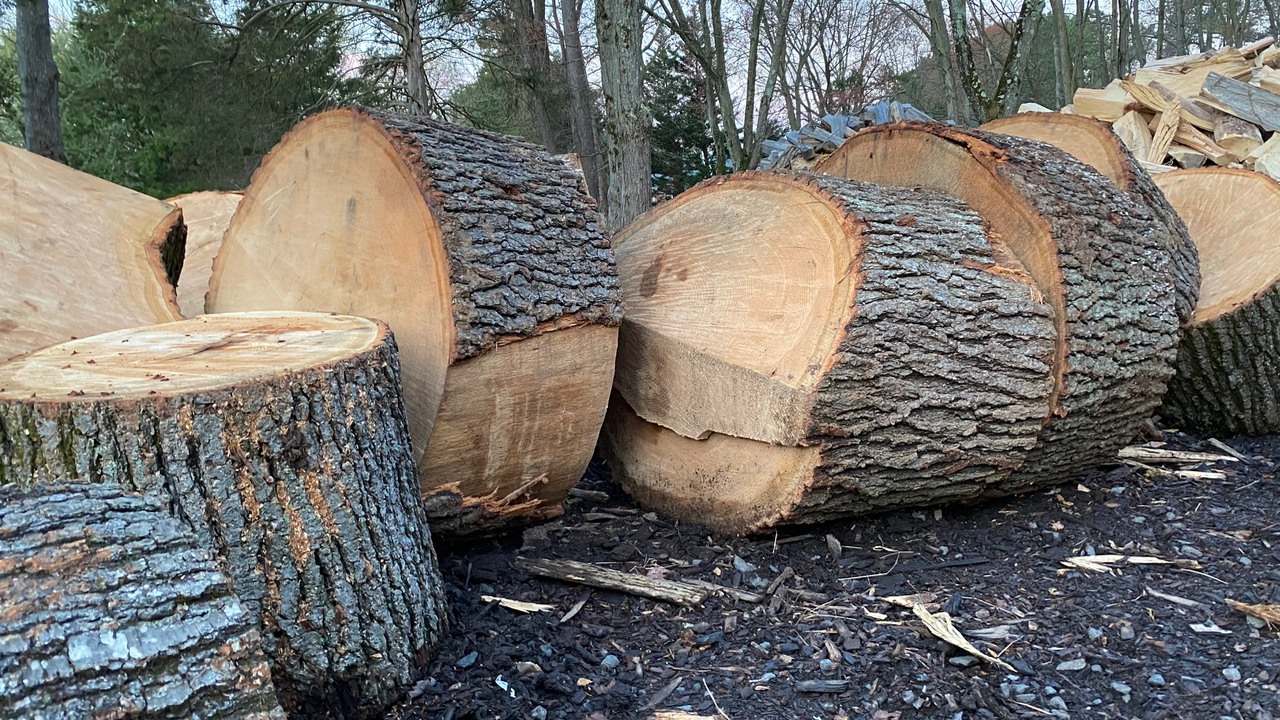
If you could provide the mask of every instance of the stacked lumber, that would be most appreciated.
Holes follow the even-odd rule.
[[[378,717],[389,703],[423,676],[423,663],[437,648],[445,622],[442,590],[411,449],[394,340],[385,324],[359,318],[326,314],[246,313],[217,315],[105,334],[46,348],[0,366],[0,484],[25,489],[37,484],[96,483],[156,495],[202,546],[216,556],[235,593],[258,625],[280,702],[292,716]]]
[[[1115,80],[1104,89],[1078,89],[1072,104],[1062,110],[1112,123],[1117,134],[1151,174],[1173,169],[1217,166],[1248,169],[1280,180],[1280,49],[1269,36],[1247,46],[1153,61],[1128,78]]]
[[[936,125],[910,123],[869,128],[849,138],[818,167],[829,175],[746,173],[706,182],[637,220],[614,240],[628,313],[620,338],[615,396],[604,431],[604,448],[620,483],[644,505],[727,532],[754,532],[780,523],[815,522],[855,513],[1012,493],[1079,474],[1113,455],[1157,406],[1171,369],[1178,325],[1168,266],[1171,254],[1166,228],[1130,198],[1064,153],[1036,143]],[[1079,223],[1080,214],[1108,218],[1104,223]]]
[[[230,590],[226,577],[188,531],[168,513],[159,497],[132,494],[117,486],[73,483],[35,486],[25,493],[13,485],[0,488],[0,630],[7,651],[0,656],[0,717],[81,720],[85,718],[137,718],[145,720],[196,716],[213,720],[284,720],[285,716],[275,696],[255,619]]]
[[[169,198],[166,202],[182,209],[187,231],[184,260],[175,291],[178,304],[182,315],[187,319],[205,313],[205,298],[208,291],[214,259],[221,245],[222,239],[243,194],[239,192],[227,192],[207,191],[191,193]]]
[[[1204,280],[1198,305],[1178,349],[1177,374],[1170,385],[1160,414],[1180,427],[1225,436],[1240,434],[1256,435],[1280,431],[1280,286],[1280,184],[1263,174],[1240,169],[1204,168],[1176,171],[1156,176],[1156,181],[1175,209],[1184,217],[1199,249]]]
[[[185,229],[179,208],[0,142],[0,282],[0,361],[55,343],[119,329],[175,320],[181,316],[171,287],[182,267]]]
[[[507,136],[364,109],[323,112],[301,123],[264,159],[233,218],[215,262],[205,309],[216,312],[274,309],[349,312],[386,320],[398,336],[404,372],[404,393],[427,506],[437,537],[479,532],[554,516],[589,462],[608,400],[621,306],[610,242],[579,172],[539,148]]]

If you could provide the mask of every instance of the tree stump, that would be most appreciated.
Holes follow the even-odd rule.
[[[0,143],[0,276],[0,362],[54,343],[124,328],[180,319],[172,288],[182,267],[185,232],[180,209],[10,145]]]
[[[1051,112],[1047,113],[1023,113],[986,123],[979,129],[1050,144],[1080,160],[1111,180],[1140,206],[1147,208],[1166,230],[1173,286],[1176,293],[1179,322],[1185,327],[1190,321],[1201,289],[1200,267],[1196,246],[1185,224],[1147,173],[1108,124],[1085,116]]]
[[[375,715],[422,674],[421,666],[438,645],[445,620],[439,575],[420,497],[400,391],[395,343],[385,324],[350,316],[282,313],[247,313],[215,316],[107,334],[54,346],[0,366],[0,484],[25,486],[35,482],[97,482],[160,494],[205,547],[212,549],[247,609],[262,622],[264,644],[282,703],[291,714],[325,713],[346,717]]]
[[[934,191],[884,187],[812,174],[742,173],[704,183],[636,220],[615,241],[628,315],[621,334],[615,399],[605,429],[605,447],[619,482],[642,503],[681,519],[696,521],[723,532],[753,532],[779,523],[812,522],[903,505],[943,502],[983,495],[1004,481],[1035,445],[1054,388],[1051,363],[1056,338],[1051,308],[999,236],[961,202]]]
[[[133,494],[113,485],[72,484],[58,486],[38,485],[26,494],[13,484],[0,489],[0,591],[0,717],[54,720],[125,717],[143,720],[198,717],[213,720],[285,720],[276,698],[255,620],[236,597],[208,552],[166,511],[158,497]]]
[[[1112,183],[1102,181],[1088,166],[1052,146],[1009,136],[926,123],[904,123],[872,127],[853,136],[814,170],[886,185],[927,187],[962,199],[985,219],[1031,275],[1054,312],[1058,343],[1053,362],[1055,389],[1037,446],[997,492],[1070,479],[1108,461],[1135,436],[1141,423],[1155,411],[1173,370],[1179,326],[1170,270],[1170,245],[1163,224]]]
[[[216,261],[208,302],[209,312],[268,309],[353,312],[387,320],[400,341],[410,425],[437,536],[478,532],[554,515],[590,460],[607,402],[621,312],[614,261],[601,220],[578,172],[539,148],[513,138],[439,122],[358,109],[324,112],[301,123],[265,158],[229,228]]]
[[[1280,284],[1280,184],[1261,173],[1225,168],[1209,168],[1162,173],[1156,183],[1186,222],[1199,249],[1204,280],[1198,306],[1178,348],[1177,373],[1166,393],[1160,414],[1180,427],[1218,435],[1259,435],[1280,431]]]
[[[182,209],[187,232],[183,266],[175,291],[178,304],[183,316],[189,318],[205,313],[205,298],[208,291],[213,262],[226,230],[243,194],[239,192],[222,192],[208,191],[191,193],[170,198],[165,201]]]

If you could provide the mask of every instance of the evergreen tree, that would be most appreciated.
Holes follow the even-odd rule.
[[[665,194],[675,195],[714,174],[715,157],[713,141],[708,131],[704,81],[694,62],[664,45],[647,65],[645,86],[646,100],[653,117],[653,127],[651,139],[652,169],[655,190]]]

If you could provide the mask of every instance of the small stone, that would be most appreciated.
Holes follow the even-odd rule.
[[[1247,567],[1251,566],[1252,562],[1248,557],[1241,556],[1238,561],[1243,566]]]
[[[1128,624],[1120,625],[1119,631],[1119,635],[1122,640],[1132,640],[1135,636],[1135,632],[1132,626]]]
[[[1100,629],[1096,628],[1088,628],[1087,633],[1090,640],[1097,640],[1104,636],[1104,632]]]
[[[1112,689],[1122,694],[1128,695],[1133,690],[1130,686],[1122,682],[1114,681],[1111,684]]]
[[[1103,672],[1102,666],[1098,664],[1094,664],[1089,667],[1091,672],[1099,673]]]
[[[829,674],[835,672],[837,665],[828,658],[822,658],[819,663],[821,672],[825,674]]]
[[[1023,693],[1021,694],[1017,694],[1014,699],[1019,702],[1026,703],[1034,703],[1039,697],[1033,693]]]
[[[1247,623],[1254,628],[1261,629],[1266,627],[1266,622],[1260,618],[1252,615],[1246,615],[1245,618]]]
[[[473,651],[459,659],[456,663],[457,667],[465,669],[470,667],[475,664],[478,659],[478,651]]]
[[[1067,711],[1067,707],[1066,703],[1061,696],[1054,695],[1048,702],[1048,705],[1052,708],[1056,708],[1063,711]]]
[[[1058,664],[1056,668],[1059,671],[1076,671],[1085,669],[1088,666],[1086,660],[1082,658],[1078,658],[1073,660],[1063,662]]]
[[[520,676],[525,676],[541,674],[545,671],[536,663],[523,661],[515,662],[515,667]]]
[[[956,655],[949,658],[948,662],[953,665],[964,668],[967,668],[972,666],[979,662],[978,658],[970,655]]]
[[[1192,546],[1187,545],[1180,548],[1180,553],[1188,557],[1195,558],[1202,558],[1204,553]]]
[[[1148,684],[1155,686],[1164,686],[1166,682],[1162,675],[1156,672],[1147,679]]]
[[[916,698],[915,692],[909,689],[903,693],[902,697],[903,701],[909,704],[913,702]]]
[[[612,654],[608,654],[601,662],[602,666],[608,669],[615,669],[620,663],[620,659],[616,656]]]
[[[536,706],[530,713],[530,717],[534,720],[545,720],[548,715],[547,710],[541,706]]]
[[[756,571],[756,567],[739,556],[735,555],[733,559],[733,566],[737,571],[741,572],[745,575],[752,572]]]
[[[1033,676],[1037,674],[1035,670],[1029,664],[1022,660],[1018,659],[1012,659],[1008,662],[1014,667],[1016,671],[1022,675]]]
[[[1231,682],[1238,682],[1241,678],[1241,673],[1236,667],[1230,667],[1223,670],[1222,674],[1224,678]]]

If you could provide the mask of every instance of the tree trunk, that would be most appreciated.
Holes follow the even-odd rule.
[[[278,695],[289,713],[372,718],[423,675],[425,662],[439,645],[446,621],[442,586],[419,492],[402,401],[395,344],[386,325],[346,315],[253,313],[215,316],[106,334],[41,350],[0,367],[0,483],[26,486],[33,482],[95,482],[160,495],[205,548],[215,552],[237,595],[260,625]]]
[[[1200,293],[1201,281],[1200,266],[1196,247],[1186,225],[1145,170],[1107,124],[1084,116],[1055,113],[1025,113],[986,124],[980,129],[1050,144],[1092,167],[1128,194],[1137,205],[1147,208],[1164,229],[1170,263],[1171,282],[1175,292],[1177,315],[1181,326],[1185,327],[1190,321]]]
[[[562,20],[562,47],[571,102],[570,113],[574,150],[579,156],[590,194],[596,199],[600,207],[607,207],[607,198],[601,195],[603,177],[600,154],[596,142],[591,97],[591,89],[587,78],[585,61],[582,50],[579,20],[582,6],[580,0],[561,0]]]
[[[205,312],[205,297],[207,293],[214,260],[221,245],[222,238],[243,195],[241,192],[225,192],[207,191],[186,194],[167,199],[165,202],[181,209],[187,232],[182,270],[174,291],[182,317],[192,318]]]
[[[1002,71],[995,95],[990,101],[987,118],[1006,116],[1014,113],[1019,103],[1019,88],[1028,63],[1036,29],[1041,19],[1045,0],[1024,0],[1011,41],[1011,46]]]
[[[601,80],[605,103],[605,130],[608,141],[609,190],[608,223],[611,230],[617,232],[650,208],[652,200],[650,144],[651,121],[644,105],[643,89],[642,24],[643,3],[639,0],[596,0],[596,20],[601,68]]]
[[[604,436],[617,479],[644,505],[727,532],[753,532],[779,523],[817,522],[855,513],[976,496],[1007,477],[1034,445],[1054,387],[1050,364],[1055,338],[1052,311],[1033,283],[979,216],[962,203],[935,191],[874,186],[827,176],[752,173],[711,181],[665,204],[616,238],[628,315],[619,352],[618,392]],[[783,303],[783,295],[804,286],[808,303]],[[782,252],[807,260],[793,265],[767,261]]]
[[[534,118],[540,134],[539,142],[553,155],[561,152],[558,141],[558,129],[553,118],[548,86],[552,71],[546,30],[545,7],[543,0],[509,0],[509,9],[512,14],[517,37],[518,57],[524,71],[522,79],[530,93]]]
[[[980,124],[989,120],[987,98],[974,62],[971,41],[969,35],[967,13],[967,0],[948,0],[953,43],[955,49],[959,80],[966,96],[972,119]]]
[[[180,319],[172,288],[182,267],[186,233],[180,209],[9,145],[0,143],[0,277],[0,361],[55,343],[117,329]]]
[[[355,108],[320,113],[299,125],[263,160],[226,234],[214,268],[207,308],[215,312],[267,309],[355,312],[387,321],[397,333],[405,379],[405,399],[425,493],[485,506],[476,517],[501,518],[509,525],[554,516],[588,464],[607,402],[621,307],[609,239],[580,173],[537,146],[506,136],[439,122]],[[437,536],[495,529],[440,519]]]
[[[1280,13],[1277,9],[1278,5],[1277,0],[1263,0],[1269,23],[1269,34],[1273,37],[1280,36]]]
[[[1070,44],[1070,35],[1065,15],[1064,0],[1051,0],[1051,4],[1055,34],[1054,50],[1055,54],[1055,65],[1059,97],[1057,108],[1072,103],[1076,86],[1075,79],[1075,72],[1072,59],[1073,55]]]
[[[214,720],[285,720],[276,698],[254,618],[231,591],[226,578],[189,533],[165,511],[159,497],[135,495],[115,485],[38,484],[27,493],[12,485],[0,489],[5,512],[0,517],[0,586],[0,629],[7,649],[0,666],[0,716],[52,720],[123,717],[145,720],[194,716]]]
[[[1102,182],[1089,166],[1050,146],[1013,137],[930,124],[876,126],[854,136],[815,169],[883,184],[926,187],[956,196],[986,218],[1034,278],[1054,312],[1059,338],[1053,362],[1055,385],[1053,401],[1038,442],[1021,467],[992,492],[1009,492],[1030,485],[1064,480],[1087,472],[1125,445],[1158,404],[1171,373],[1178,332],[1177,303],[1169,268],[1171,243],[1162,224],[1112,183]]]
[[[1280,184],[1260,173],[1238,169],[1210,168],[1162,173],[1154,179],[1171,204],[1185,220],[1199,248],[1205,281],[1194,315],[1178,349],[1177,373],[1164,399],[1161,415],[1181,428],[1222,436],[1267,434],[1280,431],[1280,376],[1275,369],[1280,362],[1280,290],[1274,280],[1280,275],[1275,228],[1280,221]]]
[[[59,73],[53,56],[47,0],[17,0],[17,18],[16,35],[25,146],[31,152],[64,164],[67,162],[60,122],[58,87]]]
[[[963,99],[959,89],[954,65],[944,9],[941,0],[924,0],[929,20],[929,39],[946,91],[948,118],[960,123],[965,123],[967,119],[958,112]]]

